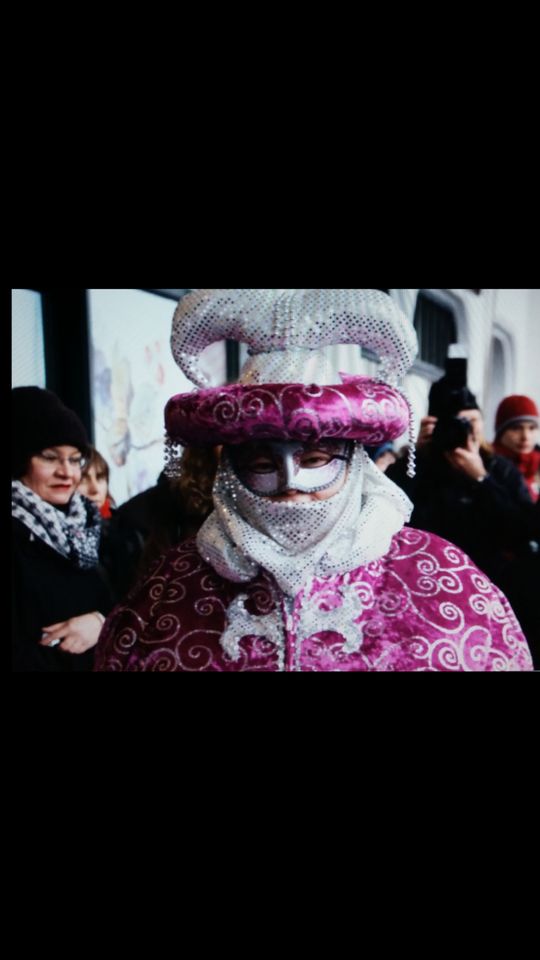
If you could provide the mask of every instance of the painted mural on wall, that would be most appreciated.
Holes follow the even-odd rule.
[[[111,492],[119,504],[154,484],[163,468],[164,460],[164,441],[163,409],[172,395],[193,390],[193,384],[185,378],[173,360],[169,344],[172,320],[175,307],[174,301],[135,289],[89,290],[92,379],[95,443],[111,467]],[[205,370],[215,386],[226,381],[225,344],[215,344],[206,350],[203,359]]]

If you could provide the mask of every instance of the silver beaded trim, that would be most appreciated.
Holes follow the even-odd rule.
[[[166,431],[164,443],[164,471],[166,476],[172,480],[179,479],[182,473],[181,460],[183,451],[183,447],[172,440],[172,439]]]

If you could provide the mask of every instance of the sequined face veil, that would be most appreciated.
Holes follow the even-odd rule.
[[[343,476],[351,458],[353,446],[350,442],[341,440],[322,440],[316,443],[301,443],[297,441],[263,441],[228,447],[226,455],[238,479],[251,492],[264,497],[277,496],[293,490],[303,493],[314,493],[329,489]]]

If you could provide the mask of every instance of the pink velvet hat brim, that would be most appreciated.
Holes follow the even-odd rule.
[[[326,386],[295,384],[237,384],[173,396],[165,408],[165,422],[167,433],[173,442],[186,446],[196,446],[243,443],[255,439],[275,439],[311,442],[324,438],[342,438],[372,445],[396,439],[408,430],[410,415],[408,403],[399,391],[372,378],[346,376],[343,384]]]

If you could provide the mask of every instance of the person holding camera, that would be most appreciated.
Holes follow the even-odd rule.
[[[506,582],[506,569],[523,547],[524,518],[531,507],[530,495],[519,471],[508,459],[495,455],[483,436],[484,422],[477,400],[466,384],[466,359],[449,359],[447,363],[445,376],[431,386],[428,416],[422,420],[417,446],[417,470],[414,479],[406,475],[406,463],[400,460],[388,469],[387,476],[402,488],[414,504],[410,525],[436,534],[456,544],[499,586]]]

